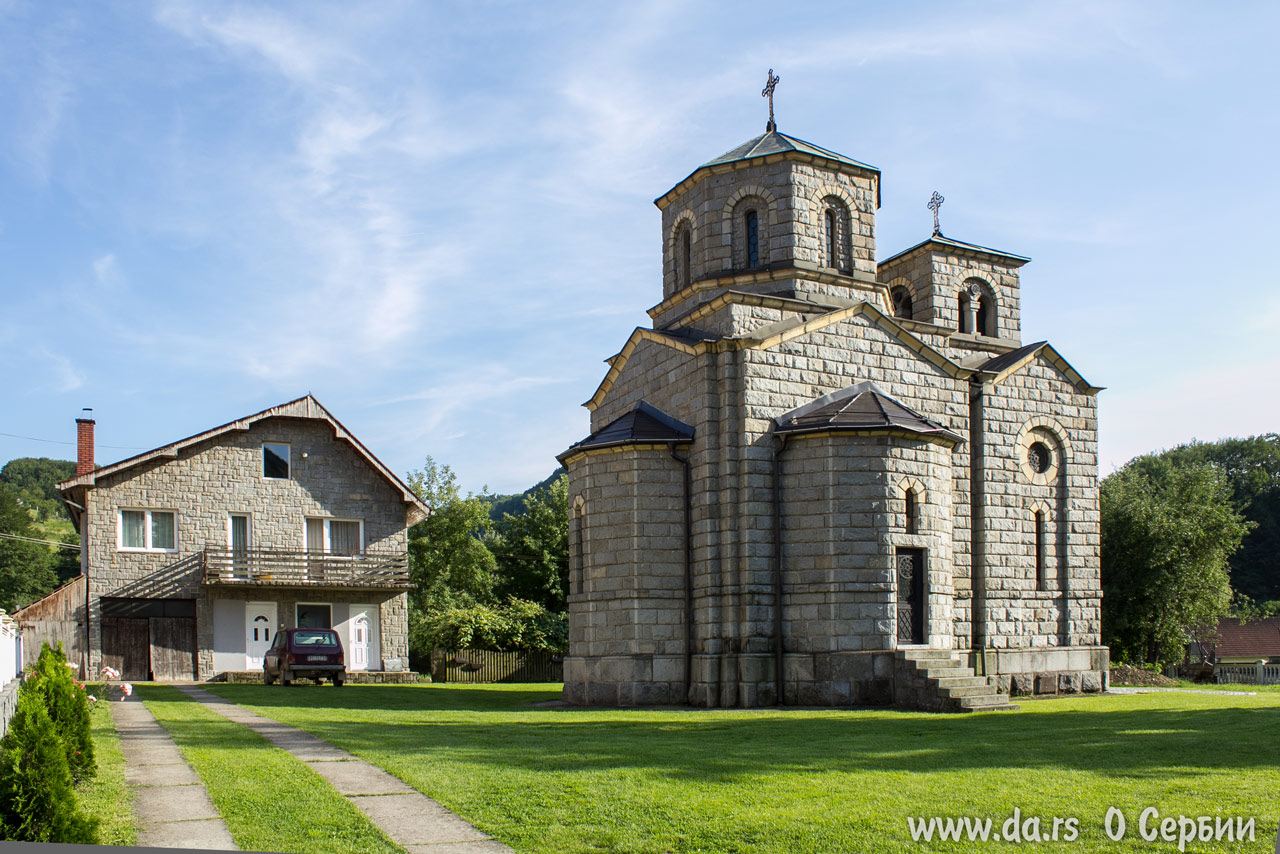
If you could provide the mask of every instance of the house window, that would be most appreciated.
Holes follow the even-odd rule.
[[[176,512],[157,510],[127,510],[121,509],[119,517],[118,540],[118,549],[125,550],[171,552],[176,551]]]
[[[759,239],[757,210],[750,210],[745,213],[744,221],[745,231],[746,263],[748,268],[754,268],[759,266]]]
[[[1034,515],[1034,556],[1036,579],[1036,590],[1046,590],[1045,567],[1045,523],[1043,511],[1036,511]]]
[[[263,477],[274,479],[288,479],[290,475],[290,445],[281,443],[263,443]]]
[[[305,530],[306,551],[338,555],[357,555],[363,553],[363,524],[361,520],[348,520],[324,518],[307,518]]]
[[[296,608],[296,627],[301,628],[326,629],[332,628],[332,613],[331,606],[326,604],[297,603]]]

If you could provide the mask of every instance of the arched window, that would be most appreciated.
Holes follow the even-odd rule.
[[[976,318],[976,334],[995,337],[991,322],[991,312],[989,304],[989,299],[984,296],[979,297]]]
[[[760,266],[758,215],[757,210],[752,209],[745,211],[744,220],[745,258],[746,268],[754,268]]]
[[[1037,510],[1034,515],[1034,558],[1036,585],[1037,590],[1046,590],[1045,551],[1045,522],[1043,510]]]
[[[687,225],[682,231],[680,238],[680,257],[678,282],[681,287],[687,287],[692,281],[691,261],[691,234]]]
[[[585,502],[580,494],[574,499],[573,526],[573,557],[576,557],[576,562],[571,563],[572,577],[571,582],[571,592],[578,595],[583,593],[586,560],[584,540],[585,512]]]
[[[959,310],[958,315],[957,330],[962,333],[969,333],[970,297],[966,290],[961,290],[958,296],[958,306]]]
[[[905,493],[905,533],[914,535],[919,533],[919,523],[918,519],[919,513],[917,496],[915,489],[908,489]]]
[[[974,305],[976,316],[973,329],[961,329],[977,335],[992,337],[998,337],[998,326],[997,322],[998,308],[995,292],[988,283],[978,278],[970,278],[965,281],[962,291],[968,295],[971,301],[977,301]],[[970,322],[965,318],[964,323]]]
[[[890,292],[894,315],[896,317],[908,319],[912,319],[914,315],[913,308],[913,301],[911,293],[909,289],[902,285],[897,285],[892,287]]]
[[[837,229],[835,212],[828,208],[825,213],[826,256],[825,261],[827,267],[836,268],[839,262],[837,251]]]

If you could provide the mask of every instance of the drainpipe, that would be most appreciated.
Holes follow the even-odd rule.
[[[691,468],[689,458],[678,455],[673,442],[669,447],[670,457],[682,465],[683,473],[684,584],[686,632],[684,659],[684,695],[686,704],[691,702],[693,653],[695,640],[692,563]]]
[[[782,455],[786,442],[786,435],[776,435],[777,443],[773,450],[773,529],[774,551],[774,592],[775,606],[774,610],[773,641],[775,653],[775,683],[776,705],[784,705],[784,693],[783,602],[783,578],[782,493],[781,484],[783,472]]]

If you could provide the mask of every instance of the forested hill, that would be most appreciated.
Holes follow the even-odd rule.
[[[28,508],[36,511],[37,517],[34,521],[42,522],[54,518],[69,518],[56,487],[57,483],[75,476],[76,462],[43,458],[18,458],[10,461],[0,468],[0,482]]]
[[[490,515],[495,522],[501,521],[505,514],[519,514],[523,509],[525,498],[531,494],[545,488],[566,472],[563,467],[559,467],[548,476],[548,477],[521,493],[506,495],[489,495],[483,496],[486,500],[492,503]]]

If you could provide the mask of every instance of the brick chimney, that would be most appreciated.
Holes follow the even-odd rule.
[[[85,409],[86,417],[76,419],[77,427],[77,458],[76,477],[93,472],[95,467],[94,458],[95,453],[94,440],[94,434],[95,420],[91,417],[93,409]]]

